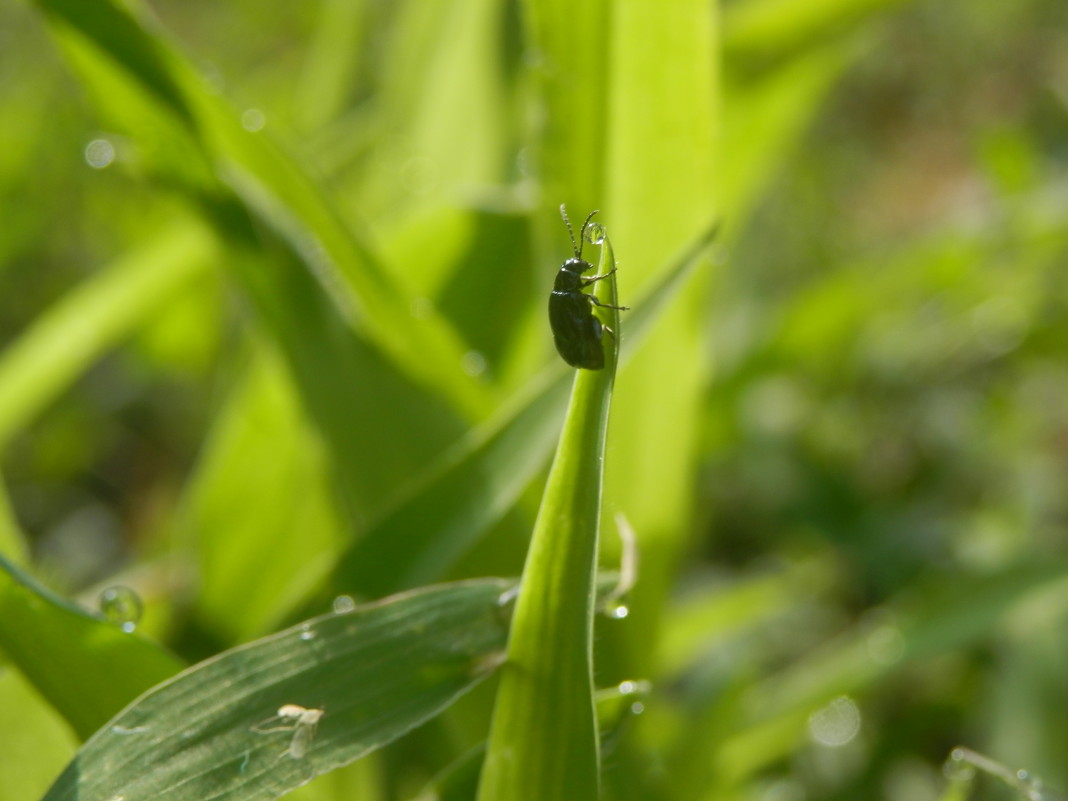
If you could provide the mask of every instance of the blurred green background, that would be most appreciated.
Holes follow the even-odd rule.
[[[651,679],[656,688],[605,756],[606,793],[617,799],[938,799],[946,789],[941,762],[961,743],[1068,790],[1068,281],[1068,6],[1061,0],[738,0],[721,4],[549,3],[492,0],[152,3],[152,10],[47,0],[0,6],[0,511],[0,552],[57,592],[94,610],[104,586],[133,586],[146,607],[138,632],[192,662],[326,608],[336,592],[365,598],[439,579],[519,573],[548,453],[522,444],[462,483],[468,510],[420,508],[404,524],[440,537],[406,565],[407,543],[354,547],[508,415],[560,371],[544,315],[545,296],[569,245],[555,208],[566,201],[573,219],[598,206],[619,258],[621,300],[636,307],[688,240],[721,218],[716,257],[623,358],[607,454],[605,564],[619,560],[611,514],[623,511],[637,531],[643,566],[627,619],[599,635],[598,680]],[[22,665],[0,665],[0,800],[36,799],[73,753],[77,739]],[[316,782],[306,797],[404,798],[484,733],[484,708],[456,710],[449,739],[402,741],[356,784]],[[543,413],[539,443],[551,444],[557,412]],[[976,798],[1010,797],[1004,789],[979,784]]]

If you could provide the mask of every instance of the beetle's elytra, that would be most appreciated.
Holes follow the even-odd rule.
[[[549,301],[549,318],[556,348],[563,359],[573,367],[595,370],[604,368],[605,361],[602,340],[604,330],[614,333],[594,315],[592,306],[622,310],[629,308],[601,303],[594,296],[581,291],[595,282],[608,277],[615,272],[615,268],[605,274],[586,277],[582,274],[594,268],[590,263],[582,259],[582,247],[591,218],[599,212],[595,209],[584,220],[577,243],[564,205],[559,210],[570,235],[574,256],[565,261],[558,272]]]

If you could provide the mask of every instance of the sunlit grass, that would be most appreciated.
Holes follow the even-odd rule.
[[[0,450],[0,651],[0,801],[38,800],[85,740],[143,691],[190,664],[192,682],[155,690],[88,745],[55,793],[78,792],[78,764],[95,770],[118,753],[147,709],[168,732],[166,777],[210,782],[217,766],[233,798],[272,797],[320,774],[300,798],[454,799],[548,792],[603,799],[984,798],[989,783],[962,775],[974,767],[1015,789],[1068,790],[1064,680],[1066,351],[1064,98],[1058,0],[992,5],[893,0],[739,0],[725,4],[539,0],[258,7],[37,0],[0,10],[9,80],[0,84]],[[555,354],[545,310],[550,286],[571,245],[556,209],[599,210],[614,250],[620,358],[606,438],[580,438],[564,423],[571,385],[588,413],[616,374],[570,370]],[[419,630],[440,609],[419,607],[405,636],[387,630],[376,647],[385,669],[322,658],[337,689],[316,687],[316,665],[286,666],[285,636],[299,642],[301,621],[339,610],[386,619],[418,597],[463,602],[470,586],[486,595],[461,615],[452,647]],[[239,693],[191,710],[155,705],[170,692],[209,694],[215,669],[268,653],[263,681],[282,694],[262,708]],[[606,518],[623,511],[637,542],[638,582],[611,615],[593,616],[594,558],[614,570],[623,550]],[[287,703],[324,711],[300,752],[248,728]],[[132,635],[95,616],[100,589],[130,585],[146,608]],[[221,756],[180,746],[199,720],[217,728]],[[357,630],[322,637],[323,647],[362,648],[374,639]],[[529,589],[512,624],[507,582],[523,575]],[[562,485],[551,454],[582,467]],[[968,757],[951,776],[941,766],[959,745]]]

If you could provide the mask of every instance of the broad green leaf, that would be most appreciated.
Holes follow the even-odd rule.
[[[339,613],[326,615],[213,657],[147,692],[100,729],[85,745],[45,797],[45,801],[113,798],[206,801],[274,799],[323,773],[353,761],[386,744],[435,715],[494,670],[504,647],[510,609],[501,600],[515,582],[488,579],[431,587]],[[286,705],[323,712],[314,728],[275,714]]]
[[[600,784],[599,746],[592,687],[592,627],[595,574],[608,414],[618,354],[618,340],[605,336],[606,363],[602,370],[576,370],[569,407],[532,536],[508,648],[508,664],[502,672],[478,795],[479,801],[567,798],[576,801],[596,801]],[[609,239],[603,238],[598,274],[607,275],[616,268]],[[599,283],[597,297],[606,305],[617,306],[614,277]],[[611,311],[611,329],[619,330],[619,311]]]
[[[78,734],[87,737],[139,693],[176,673],[183,666],[176,658],[155,644],[102,619],[93,616],[55,596],[0,555],[0,646],[10,661],[67,720]]]

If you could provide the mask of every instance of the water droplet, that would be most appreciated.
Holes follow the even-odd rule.
[[[861,717],[859,709],[854,701],[846,696],[840,696],[812,714],[808,722],[809,731],[812,738],[822,745],[837,747],[847,744],[856,736],[860,729]]]
[[[140,598],[134,590],[121,584],[104,589],[99,596],[99,609],[105,619],[120,626],[124,632],[132,632],[141,618],[143,611],[143,604]]]
[[[265,114],[259,109],[251,108],[244,111],[241,116],[241,124],[244,129],[249,132],[257,132],[263,130],[266,124],[266,119]]]
[[[591,221],[587,227],[585,236],[587,241],[591,244],[596,245],[602,244],[605,238],[606,234],[605,226],[598,222]]]
[[[900,629],[896,626],[887,624],[879,626],[869,633],[866,640],[866,644],[869,657],[879,665],[891,665],[897,662],[904,656],[905,648],[905,639]]]
[[[115,149],[112,143],[106,139],[94,139],[86,147],[84,153],[84,157],[88,165],[95,169],[103,169],[111,165],[115,157]]]
[[[1016,772],[1016,777],[1022,786],[1021,788],[1030,801],[1058,801],[1064,797],[1046,787],[1041,779],[1025,769],[1021,769]]]
[[[620,620],[626,618],[629,614],[629,609],[626,605],[620,604],[609,608],[606,612],[607,616],[613,619]]]
[[[631,704],[630,709],[631,714],[636,715],[640,715],[644,713],[645,709],[644,704],[638,701]]]
[[[480,352],[476,350],[469,350],[461,357],[461,369],[467,375],[473,377],[481,376],[485,371],[487,367],[487,362],[485,356]]]
[[[347,595],[338,595],[333,602],[333,612],[340,614],[350,612],[356,607],[356,603],[352,597]]]
[[[973,764],[967,760],[965,750],[959,747],[953,749],[949,757],[944,764],[943,768],[943,772],[948,780],[962,782],[969,781],[973,779],[975,775],[975,769]]]
[[[317,636],[315,631],[312,630],[310,624],[302,624],[301,630],[300,639],[304,641],[309,641],[313,639]]]
[[[650,682],[643,680],[623,680],[617,687],[617,691],[622,695],[646,694],[651,691],[651,686]]]

